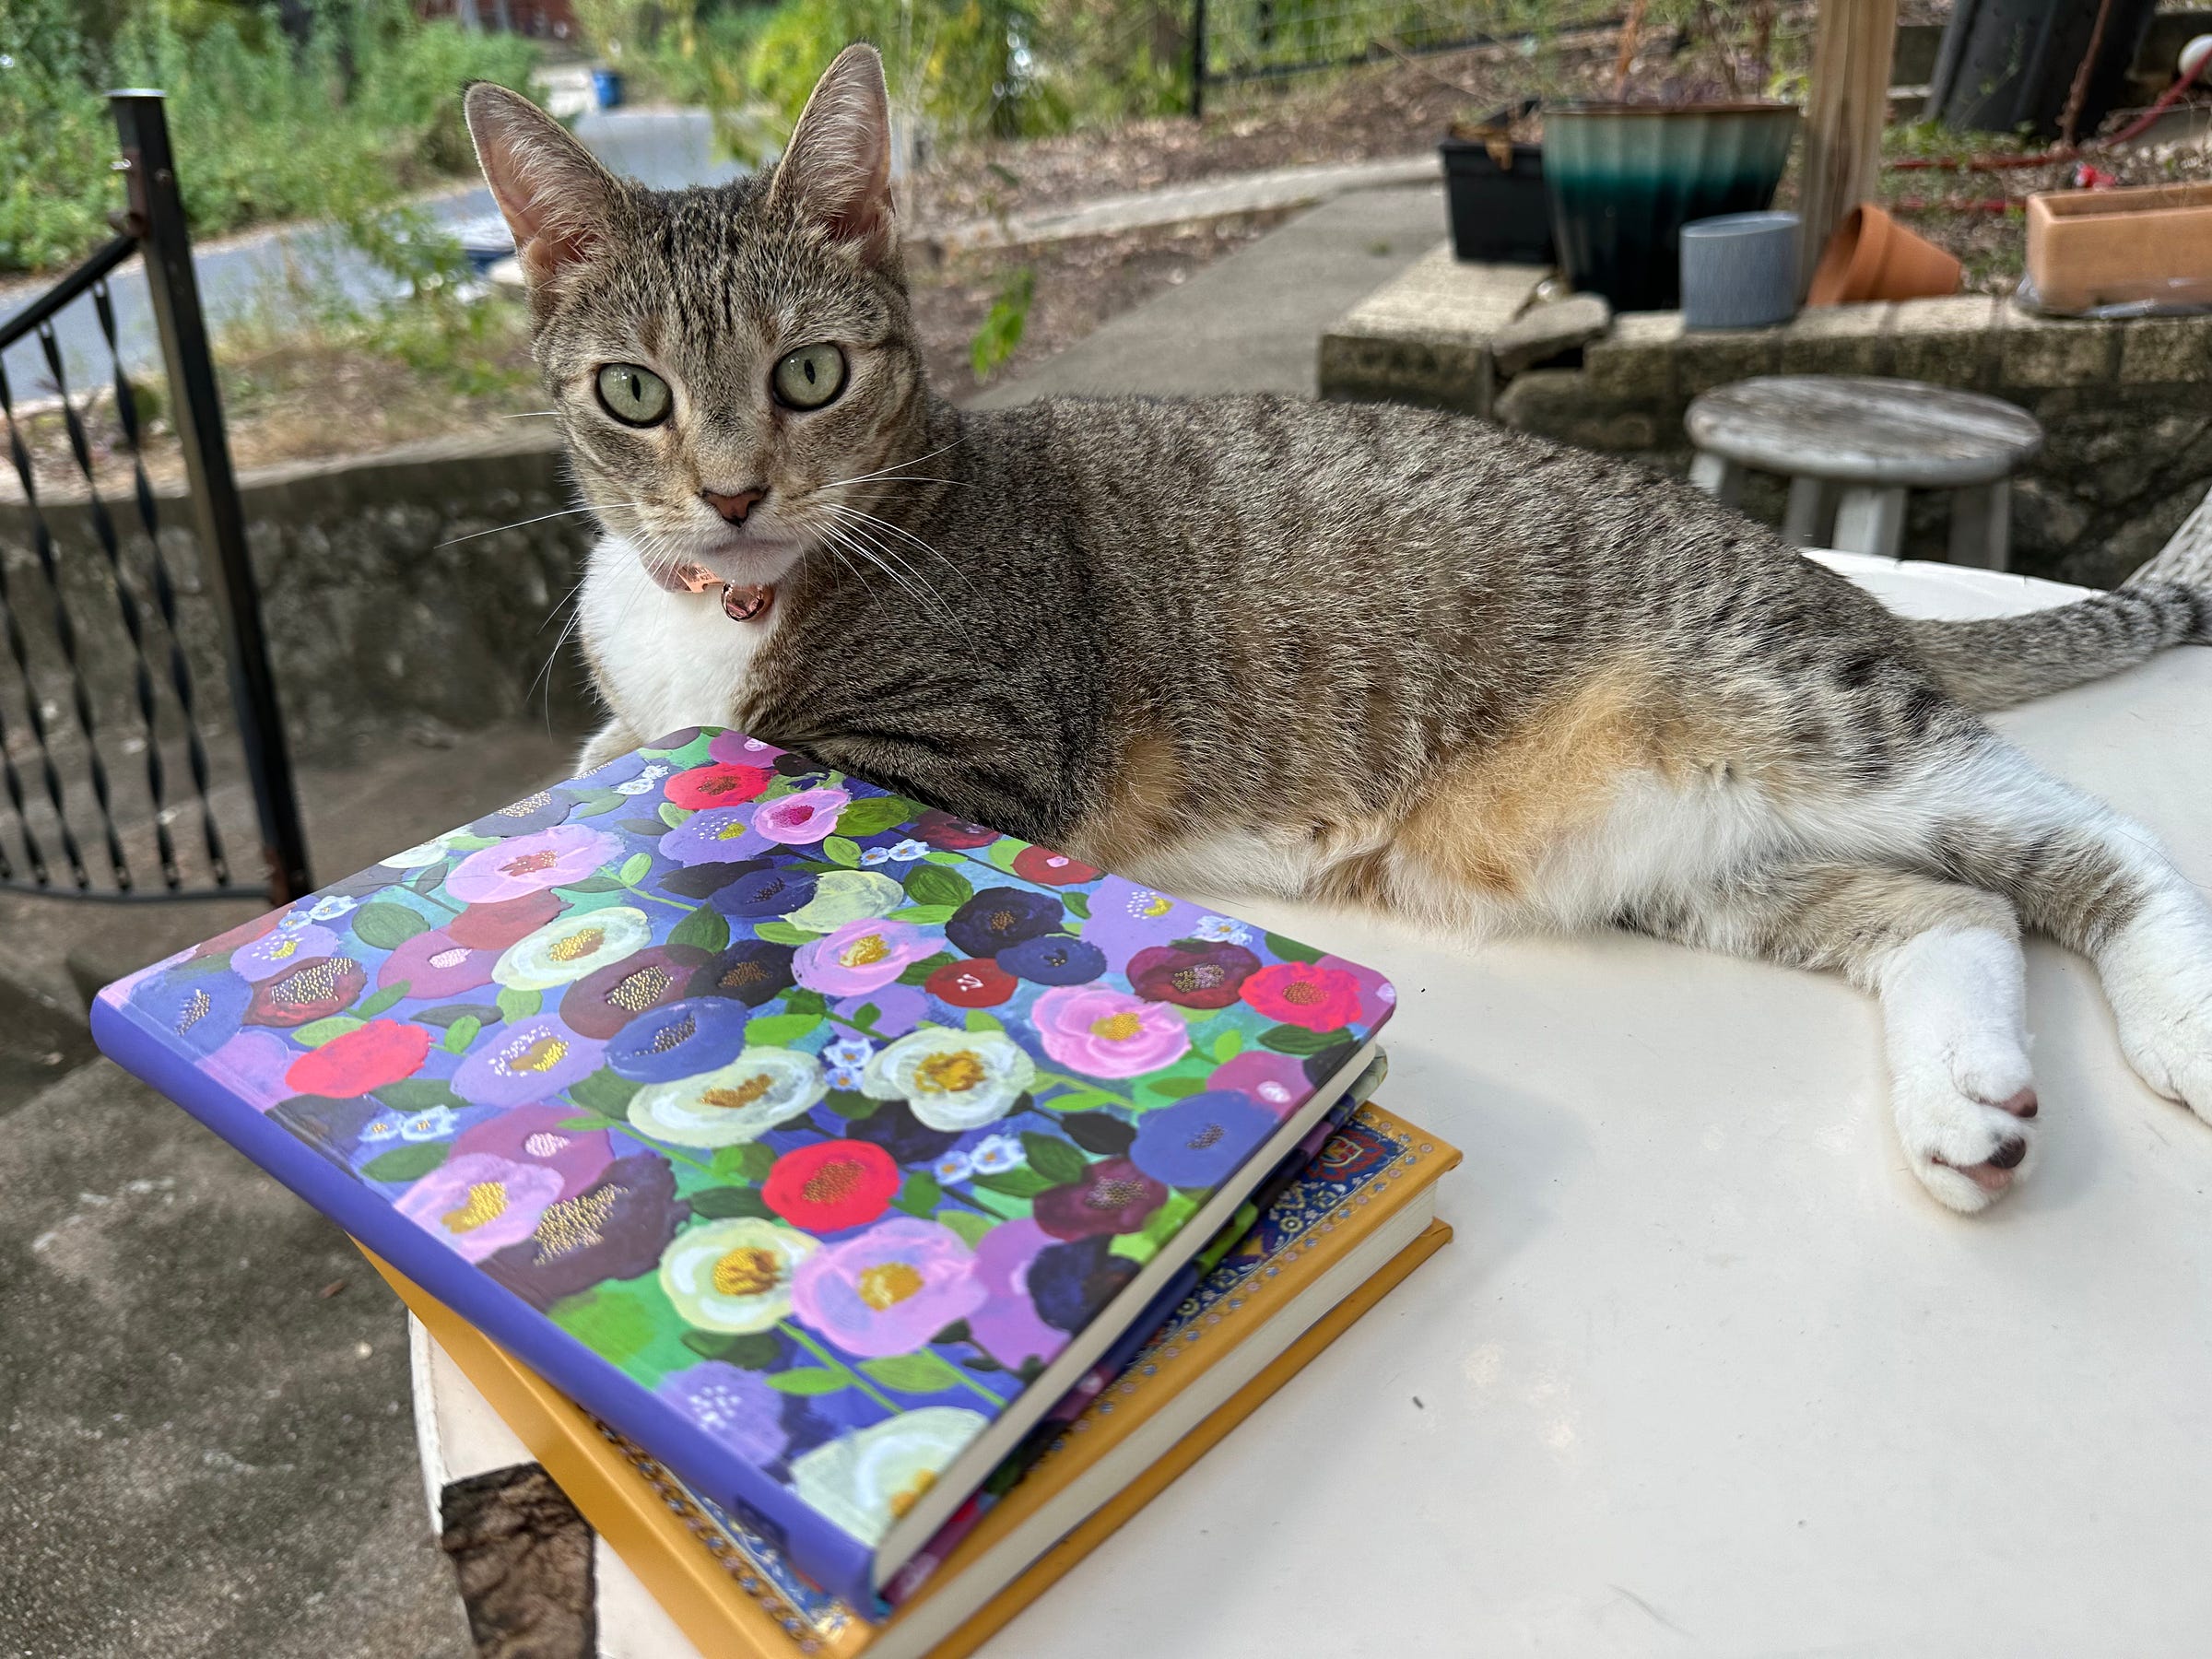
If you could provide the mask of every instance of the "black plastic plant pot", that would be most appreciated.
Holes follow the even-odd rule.
[[[1449,217],[1455,258],[1465,261],[1553,265],[1556,255],[1549,198],[1545,185],[1542,147],[1530,144],[1511,145],[1507,166],[1501,169],[1487,146],[1479,142],[1447,137],[1439,147],[1446,179]]]
[[[1545,166],[1561,263],[1574,288],[1603,295],[1617,311],[1667,310],[1680,303],[1680,235],[1683,225],[1700,218],[1764,210],[1771,206],[1799,125],[1799,110],[1785,104],[1740,103],[1694,106],[1589,105],[1548,109],[1546,115]]]

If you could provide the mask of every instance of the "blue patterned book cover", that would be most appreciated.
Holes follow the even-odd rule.
[[[1380,974],[901,797],[731,731],[683,732],[477,820],[108,987],[93,1008],[100,1046],[735,1515],[849,1606],[880,1610],[875,1590],[965,1493],[934,1486],[1037,1418],[1080,1371],[1086,1349],[1124,1326],[1329,1103],[1394,1006]]]

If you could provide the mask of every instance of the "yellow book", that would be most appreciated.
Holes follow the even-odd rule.
[[[976,1525],[888,1623],[868,1624],[792,1573],[761,1541],[372,1255],[433,1336],[701,1652],[759,1658],[957,1659],[980,1645],[1217,1442],[1451,1236],[1433,1216],[1433,1181],[1459,1160],[1457,1150],[1369,1104],[1337,1135],[1245,1241],[1229,1254],[1144,1352]]]

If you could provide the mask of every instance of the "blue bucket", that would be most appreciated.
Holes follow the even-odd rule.
[[[601,68],[592,71],[592,80],[594,96],[598,108],[607,110],[620,107],[624,100],[623,75],[618,70]]]

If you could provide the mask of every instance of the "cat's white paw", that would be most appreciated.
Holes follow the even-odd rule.
[[[1900,1138],[1913,1172],[1937,1202],[1965,1214],[1987,1207],[2031,1171],[2036,1149],[2038,1103],[2024,1051],[1911,1067],[1892,1077],[1892,1103]]]
[[[2108,953],[2104,977],[2124,1053],[2132,1068],[2157,1093],[2187,1105],[2199,1116],[2212,1122],[2212,929],[2194,915],[2176,922],[2155,918],[2135,928]]]

